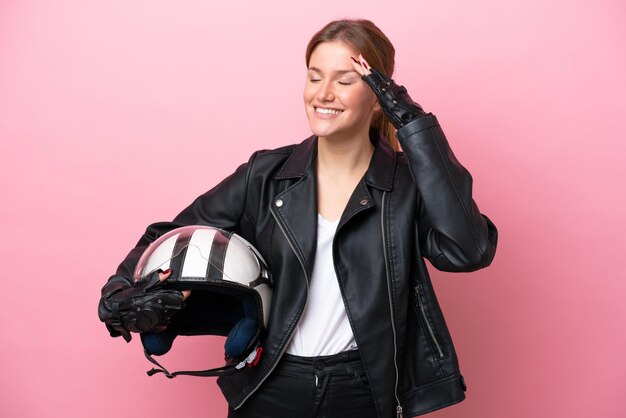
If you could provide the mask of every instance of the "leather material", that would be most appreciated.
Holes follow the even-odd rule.
[[[123,287],[123,280],[116,280],[108,284],[106,296],[101,297],[98,308],[98,314],[101,321],[106,323],[110,330],[116,331],[112,336],[122,336],[128,343],[131,339],[131,332],[159,332],[166,329],[173,316],[183,308],[183,295],[180,291],[164,289],[164,284],[158,280],[160,271],[156,271],[149,276],[131,285]]]
[[[375,148],[368,170],[356,187],[341,217],[333,244],[335,267],[346,309],[359,349],[378,415],[387,418],[396,412],[397,396],[405,412],[431,411],[463,400],[464,388],[454,347],[430,280],[424,259],[428,259],[436,268],[448,271],[471,271],[490,265],[495,253],[498,232],[492,222],[480,213],[472,197],[472,178],[453,155],[435,116],[429,114],[412,121],[397,132],[404,152],[395,152],[373,130],[370,136]],[[262,339],[263,355],[257,366],[218,379],[218,384],[232,408],[238,408],[259,387],[278,363],[304,310],[315,253],[317,222],[317,195],[315,165],[318,139],[313,136],[298,144],[256,153],[230,176],[197,199],[171,222],[152,224],[119,268],[117,275],[130,275],[144,248],[159,236],[176,227],[191,224],[207,224],[237,233],[254,245],[266,260],[275,280],[274,294],[267,333]]]
[[[420,105],[414,102],[409,95],[405,87],[397,84],[393,80],[374,68],[370,68],[371,74],[362,76],[362,78],[372,89],[377,97],[382,109],[397,130],[410,122],[426,114]]]

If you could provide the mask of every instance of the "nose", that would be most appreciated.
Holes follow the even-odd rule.
[[[320,86],[320,87],[317,93],[317,97],[319,101],[326,102],[332,102],[335,98],[335,96],[331,84],[327,82],[323,82]]]

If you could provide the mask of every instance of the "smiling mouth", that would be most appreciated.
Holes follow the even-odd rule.
[[[314,107],[316,113],[327,115],[338,115],[342,113],[344,111],[343,110],[327,108]]]

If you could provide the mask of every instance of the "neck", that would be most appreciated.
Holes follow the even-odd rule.
[[[340,138],[318,137],[318,143],[317,164],[319,172],[327,173],[333,176],[352,175],[356,174],[360,176],[367,170],[374,148],[369,139],[369,129],[359,135],[353,136],[349,138]]]

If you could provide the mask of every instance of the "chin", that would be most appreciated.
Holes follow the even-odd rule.
[[[313,134],[319,137],[326,137],[342,133],[342,129],[337,129],[340,127],[335,126],[331,126],[327,123],[320,123],[320,121],[314,121],[309,123],[310,129]]]
[[[338,133],[336,130],[332,129],[323,129],[312,127],[311,128],[311,132],[315,135],[319,137],[331,137],[337,134]]]

